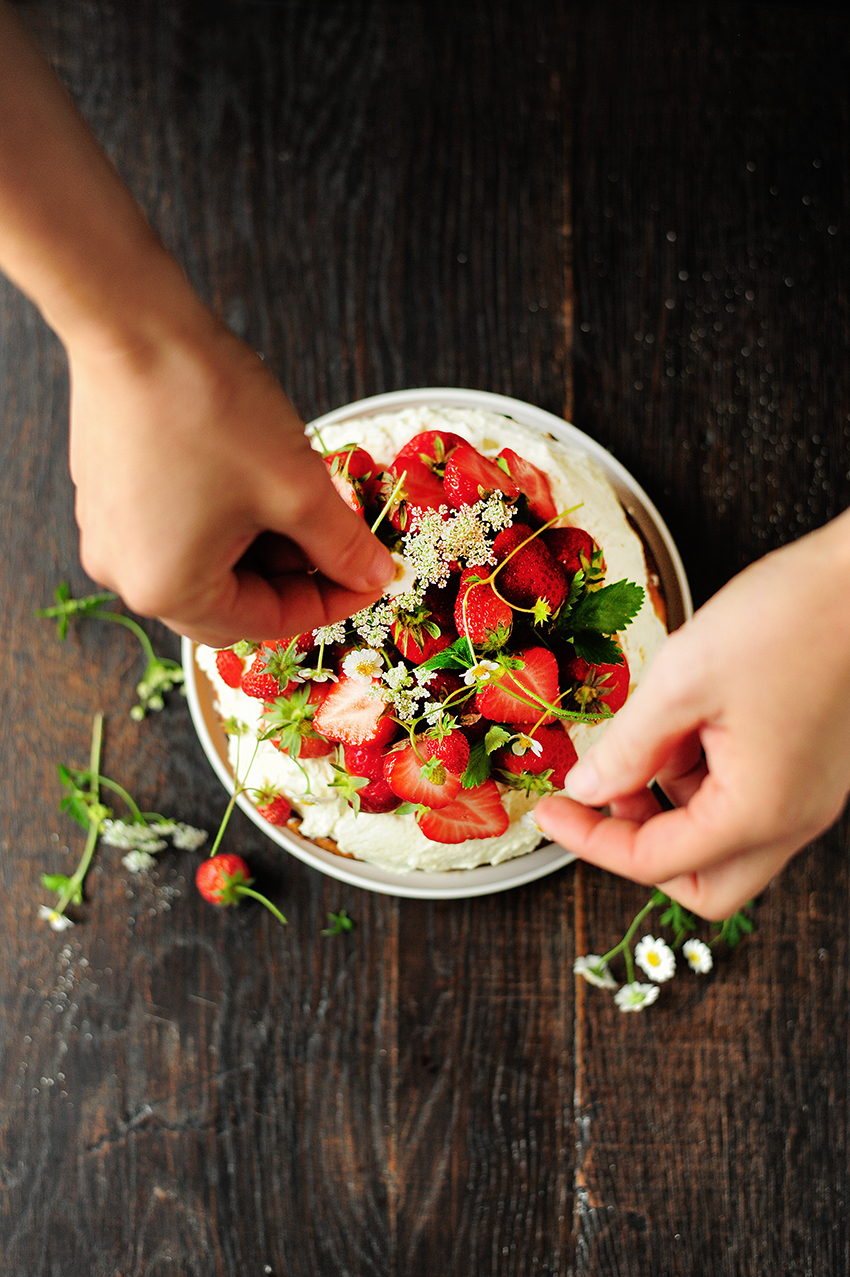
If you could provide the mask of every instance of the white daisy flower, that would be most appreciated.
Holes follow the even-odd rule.
[[[607,962],[594,953],[576,958],[573,969],[575,974],[580,975],[591,984],[597,987],[608,989],[617,989],[617,984],[610,972]]]
[[[414,589],[417,581],[417,573],[415,565],[408,559],[395,551],[391,556],[396,566],[395,576],[384,591],[384,596],[394,597],[398,595],[406,594]]]
[[[381,676],[384,666],[384,659],[381,653],[371,648],[364,648],[351,651],[345,657],[342,663],[343,673],[348,677],[368,681]]]
[[[542,743],[533,737],[521,732],[512,737],[511,752],[517,756],[523,756],[527,753],[530,752],[536,756],[540,756],[542,752]]]
[[[704,974],[710,972],[713,966],[713,956],[708,945],[696,938],[690,938],[682,945],[682,952],[690,967],[697,973]]]
[[[636,1012],[652,1004],[658,998],[660,990],[657,984],[647,984],[635,982],[619,987],[613,998],[622,1012]]]
[[[38,910],[38,916],[40,920],[47,921],[51,928],[57,932],[66,930],[75,924],[63,914],[58,913],[55,909],[45,905],[41,905]]]
[[[485,659],[480,659],[472,666],[466,670],[463,676],[463,682],[467,685],[482,684],[491,681],[493,674],[500,669],[499,663]]]
[[[669,945],[661,938],[657,938],[647,935],[640,940],[635,949],[635,961],[652,981],[659,983],[667,981],[674,975],[676,967],[675,955]]]

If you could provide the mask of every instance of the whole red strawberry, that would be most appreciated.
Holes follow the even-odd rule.
[[[500,748],[493,755],[496,768],[515,776],[536,777],[548,772],[546,779],[553,789],[563,789],[566,774],[577,761],[577,754],[572,741],[560,723],[536,726],[532,736],[525,738],[521,736],[511,744]],[[530,785],[532,790],[538,786]]]
[[[612,714],[620,709],[627,699],[631,674],[624,654],[621,664],[591,664],[577,655],[566,667],[567,678],[575,685],[564,703],[566,708],[578,708],[591,713],[598,712],[600,708],[607,708]]]
[[[548,606],[548,617],[554,616],[566,599],[569,587],[563,568],[530,526],[520,523],[515,523],[498,533],[492,549],[498,563],[504,563],[496,578],[496,588],[510,602],[518,607],[532,609],[543,599]]]
[[[291,815],[291,805],[283,793],[273,787],[268,787],[258,791],[256,798],[256,808],[259,814],[271,824],[277,826],[285,826]]]
[[[540,537],[550,552],[561,564],[570,581],[580,569],[584,572],[587,581],[600,581],[605,575],[605,563],[600,550],[589,533],[578,527],[555,527],[544,530]]]
[[[238,905],[243,897],[248,896],[262,903],[280,923],[285,925],[287,920],[276,907],[264,896],[253,890],[249,869],[244,859],[235,853],[219,853],[208,858],[200,864],[196,873],[196,885],[199,892],[206,901],[218,907],[228,907]]]
[[[240,688],[244,667],[244,660],[230,647],[216,652],[215,661],[217,672],[227,686],[236,689]]]
[[[510,635],[513,623],[513,613],[510,605],[498,596],[486,579],[492,570],[484,566],[471,566],[462,571],[455,609],[455,623],[458,633],[469,638],[473,645],[487,651],[504,646]]]
[[[242,889],[251,885],[253,881],[246,862],[237,853],[221,853],[202,861],[196,873],[196,885],[199,892],[206,901],[217,906],[226,907],[238,904]]]
[[[272,701],[281,694],[279,679],[269,672],[266,665],[266,661],[269,654],[268,650],[262,649],[256,655],[250,667],[243,675],[241,681],[241,687],[247,696],[265,701]]]

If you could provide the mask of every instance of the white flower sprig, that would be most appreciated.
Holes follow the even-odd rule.
[[[675,949],[680,948],[689,967],[699,974],[707,974],[713,967],[712,947],[723,941],[731,948],[752,931],[753,924],[744,911],[739,911],[721,923],[714,924],[715,934],[709,945],[690,933],[697,928],[697,920],[667,895],[656,890],[634,919],[620,942],[604,955],[590,954],[576,957],[573,972],[594,986],[615,992],[614,1001],[622,1012],[639,1011],[653,1004],[659,996],[661,984],[671,979],[676,971]],[[644,935],[631,951],[634,938],[640,925],[650,912],[661,907],[665,908],[659,919],[660,925],[674,928],[674,938],[672,946],[660,936]],[[619,987],[609,965],[618,955],[622,955],[626,965],[626,983]],[[647,975],[651,983],[644,983],[636,979],[635,965]]]
[[[98,841],[125,851],[122,863],[133,873],[143,872],[153,866],[155,854],[167,846],[168,837],[177,848],[196,849],[208,838],[206,832],[184,823],[169,820],[156,813],[144,813],[121,785],[100,773],[103,727],[103,714],[94,715],[88,769],[80,772],[60,765],[59,777],[67,792],[59,807],[86,829],[86,842],[77,867],[72,875],[42,874],[42,885],[58,897],[54,906],[40,905],[37,912],[40,920],[46,921],[53,930],[60,931],[74,925],[66,913],[67,908],[82,904],[84,884]],[[107,788],[120,797],[130,811],[130,820],[115,819],[111,810],[101,802],[101,788]]]

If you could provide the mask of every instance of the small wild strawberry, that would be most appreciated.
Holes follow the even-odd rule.
[[[219,907],[227,907],[239,904],[242,897],[249,896],[263,904],[282,924],[286,924],[286,919],[268,899],[252,889],[252,880],[247,864],[242,857],[234,853],[221,853],[210,857],[200,864],[196,873],[196,885],[199,892],[206,901]]]

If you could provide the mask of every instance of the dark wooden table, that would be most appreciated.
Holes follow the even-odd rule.
[[[646,897],[645,890],[578,866],[514,892],[455,904],[399,901],[346,887],[281,854],[239,815],[228,838],[291,920],[284,933],[260,907],[217,913],[194,896],[192,853],[168,853],[151,882],[136,882],[104,848],[75,929],[57,936],[36,918],[42,872],[70,869],[82,840],[57,808],[56,761],[85,765],[92,712],[106,711],[104,767],[149,806],[210,828],[225,804],[180,700],[141,725],[127,717],[140,664],[130,635],[101,623],[76,626],[64,646],[33,612],[64,578],[83,593],[66,458],[67,377],[61,350],[30,305],[0,280],[0,517],[2,524],[0,971],[0,1245],[8,1277],[220,1277],[475,1277],[848,1274],[848,893],[846,820],[803,854],[757,903],[757,931],[706,980],[681,975],[647,1014],[623,1017],[608,996],[572,978],[574,955],[608,946]],[[267,359],[307,418],[366,394],[415,385],[471,386],[511,394],[567,416],[615,452],[656,500],[680,544],[698,603],[754,557],[821,524],[848,504],[850,459],[848,236],[850,229],[850,19],[844,6],[798,5],[317,0],[35,0],[20,9],[126,179],[204,297]],[[351,935],[323,938],[328,912],[345,908],[357,922]],[[176,655],[177,640],[150,623],[159,650]],[[789,724],[805,687],[787,687]]]

